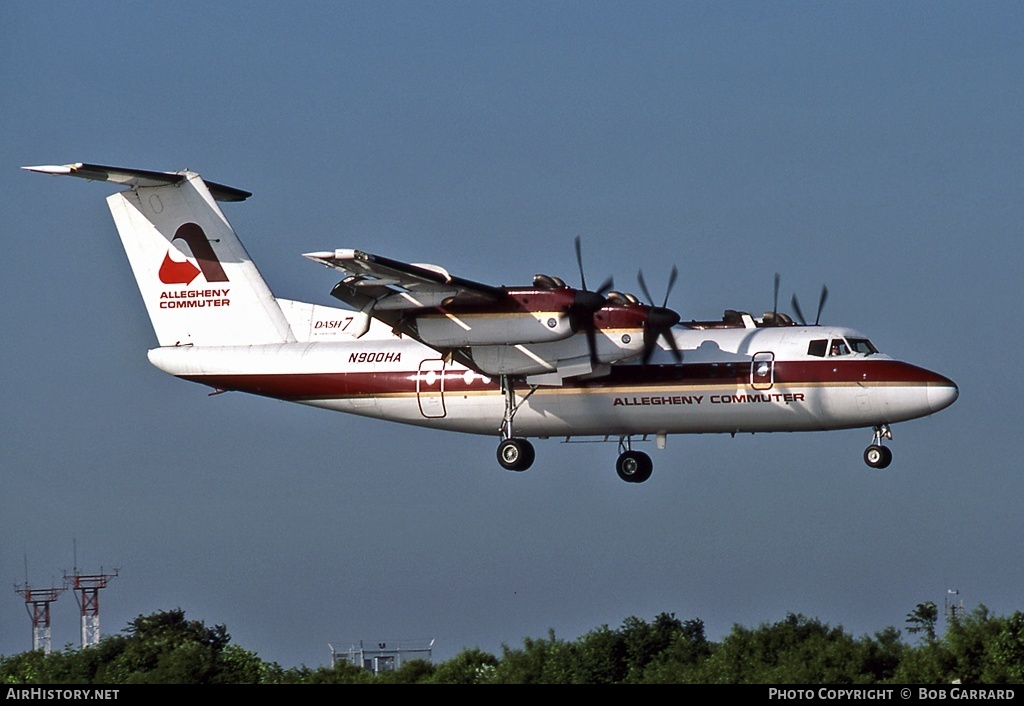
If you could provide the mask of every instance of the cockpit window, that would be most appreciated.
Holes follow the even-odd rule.
[[[834,357],[850,355],[852,353],[868,355],[879,353],[874,345],[866,338],[854,338],[846,339],[837,337],[830,340],[826,339],[817,339],[809,342],[808,355],[820,357]]]
[[[829,350],[829,357],[849,355],[850,351],[845,340],[841,338],[833,338]]]
[[[848,340],[850,346],[855,353],[870,355],[879,353],[878,351],[872,343],[868,339],[862,338],[852,338]]]

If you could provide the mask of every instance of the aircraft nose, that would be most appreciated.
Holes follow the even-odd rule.
[[[927,399],[929,407],[933,414],[949,406],[955,402],[959,394],[959,390],[957,385],[953,381],[946,378],[942,378],[942,382],[928,386],[927,391]]]

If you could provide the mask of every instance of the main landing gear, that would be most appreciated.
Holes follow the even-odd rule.
[[[535,459],[535,451],[533,446],[527,439],[514,437],[513,432],[513,419],[520,406],[525,403],[537,388],[533,387],[520,401],[516,401],[513,385],[508,376],[503,375],[499,378],[505,401],[505,409],[502,422],[499,429],[502,439],[497,448],[497,458],[500,465],[507,470],[519,472],[527,470],[533,463]]]
[[[871,445],[866,448],[864,454],[864,461],[869,467],[877,469],[883,469],[888,467],[892,460],[892,451],[887,447],[882,445],[881,441],[883,437],[892,440],[892,434],[888,424],[884,424],[875,427]]]
[[[619,440],[619,453],[616,463],[616,472],[621,479],[630,483],[642,483],[650,478],[653,470],[653,463],[649,455],[640,451],[631,450],[631,439],[627,436]]]
[[[497,448],[497,460],[504,469],[519,472],[524,471],[531,467],[535,459],[535,449],[527,439],[514,436],[513,421],[518,409],[530,398],[537,388],[533,386],[521,400],[516,399],[512,382],[508,376],[500,376],[500,383],[505,402],[505,409],[499,431],[502,438]],[[619,439],[619,454],[615,466],[618,476],[623,480],[630,483],[643,483],[652,476],[653,462],[648,454],[631,449],[631,437],[625,436]]]
[[[528,440],[521,438],[510,438],[500,441],[497,451],[497,458],[500,465],[507,470],[520,472],[527,470],[533,463],[535,459],[535,451],[533,446]]]

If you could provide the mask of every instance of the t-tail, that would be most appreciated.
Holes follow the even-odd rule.
[[[188,171],[168,173],[78,163],[73,165],[23,167],[31,171],[109,182],[130,187],[106,198],[153,325],[160,346],[230,346],[295,342],[290,322],[219,207],[216,201],[241,201],[252,195],[248,192],[203,180],[198,174]]]

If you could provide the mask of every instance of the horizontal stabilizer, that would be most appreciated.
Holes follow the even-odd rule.
[[[152,187],[179,183],[187,179],[186,172],[158,172],[145,170],[80,163],[65,165],[46,165],[21,167],[26,170],[58,176],[73,176],[90,180],[110,182],[134,188],[143,187]],[[208,181],[203,180],[214,199],[229,202],[243,201],[253,194],[246,191]]]

